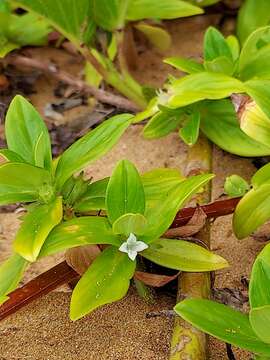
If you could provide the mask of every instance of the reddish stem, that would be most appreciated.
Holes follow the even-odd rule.
[[[64,261],[46,272],[38,276],[25,285],[9,294],[9,300],[4,303],[0,308],[0,321],[7,317],[34,300],[48,293],[62,285],[78,278],[80,276]],[[233,213],[240,199],[241,198],[235,198],[233,199],[223,200],[201,206],[208,218],[215,218]],[[185,225],[192,217],[197,207],[189,207],[181,210],[176,216],[171,228],[179,227]]]

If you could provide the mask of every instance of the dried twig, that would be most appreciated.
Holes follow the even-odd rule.
[[[100,89],[94,87],[89,85],[85,82],[72,76],[72,75],[66,72],[61,70],[54,64],[49,62],[45,62],[32,58],[15,54],[17,55],[10,55],[5,58],[5,63],[13,65],[17,67],[26,67],[42,71],[44,73],[48,74],[56,79],[72,86],[82,92],[94,96],[98,101],[109,104],[128,111],[136,112],[140,109],[132,102],[125,98]]]

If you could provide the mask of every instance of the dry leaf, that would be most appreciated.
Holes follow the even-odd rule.
[[[167,238],[184,237],[188,237],[193,236],[193,235],[198,233],[204,226],[206,221],[207,216],[201,207],[197,207],[192,217],[186,225],[177,228],[173,228],[166,231],[164,235]]]
[[[176,274],[171,276],[155,274],[137,271],[136,271],[134,275],[134,278],[140,281],[149,286],[156,287],[161,287],[167,284],[177,278],[180,272],[179,272]]]
[[[66,261],[79,275],[83,275],[85,272],[96,258],[101,252],[100,248],[96,245],[85,245],[87,246],[77,247],[73,248],[66,251],[65,256]]]

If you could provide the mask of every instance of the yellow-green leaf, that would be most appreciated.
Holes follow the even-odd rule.
[[[144,250],[141,255],[155,263],[172,269],[193,272],[198,272],[211,271],[225,268],[229,265],[226,260],[220,256],[213,253],[200,246],[190,242],[181,240],[165,239],[161,238],[161,239],[156,240],[150,244],[148,249]]]
[[[48,204],[40,205],[35,206],[25,217],[16,235],[14,243],[14,247],[15,251],[27,260],[31,262],[36,260],[45,241],[50,232],[62,219],[62,198],[58,196],[55,200]]]
[[[125,296],[129,288],[130,280],[135,272],[136,262],[130,260],[126,254],[122,253],[115,247],[109,247],[100,254],[79,281],[74,290],[71,299],[70,314],[71,320],[77,320],[99,307],[106,304],[119,300]]]

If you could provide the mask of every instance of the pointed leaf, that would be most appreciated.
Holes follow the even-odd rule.
[[[93,263],[78,283],[73,292],[71,300],[70,314],[71,320],[76,320],[84,316],[100,306],[119,300],[125,296],[129,288],[130,280],[134,275],[136,263],[130,260],[127,255],[120,252],[114,247],[110,247],[103,251]]]
[[[24,162],[24,161],[20,155],[8,149],[0,149],[0,165],[7,162]]]
[[[221,56],[209,61],[205,61],[204,64],[205,70],[209,72],[221,73],[229,76],[233,75],[234,71],[234,64],[232,60],[227,57],[223,56]]]
[[[112,224],[121,216],[128,213],[135,213],[144,214],[145,208],[145,198],[144,191],[141,179],[139,174],[137,170],[133,164],[127,160],[123,160],[118,163],[109,181],[107,189],[106,198],[106,206],[109,219]]]
[[[171,37],[170,35],[166,30],[162,28],[157,26],[153,26],[145,23],[140,23],[135,25],[135,28],[144,34],[147,38],[150,43],[160,51],[164,51],[168,50],[171,45]]]
[[[103,0],[91,0],[91,11],[93,15],[93,18],[97,25],[106,30],[111,32],[112,31],[121,29],[125,24],[125,18],[128,4],[130,0],[109,0],[111,1]]]
[[[132,121],[132,115],[126,114],[117,115],[106,121],[93,130],[88,133],[69,147],[60,158],[56,171],[56,178],[58,189],[60,189],[68,178],[73,174],[81,170],[95,160],[99,158],[109,151],[117,142]]]
[[[232,56],[233,61],[234,61],[238,60],[240,53],[240,45],[237,37],[233,35],[229,35],[226,39],[226,41],[230,49]]]
[[[150,202],[155,201],[160,199],[160,197],[166,194],[177,185],[181,182],[185,180],[185,179],[181,174],[178,169],[166,168],[158,168],[145,173],[141,177],[143,184],[145,193],[146,201],[146,206]]]
[[[224,56],[232,60],[232,55],[229,46],[226,41],[224,37],[218,30],[213,27],[209,27],[206,32],[204,38],[204,60],[207,61],[211,61],[219,57]]]
[[[13,254],[10,258],[0,265],[0,305],[4,303],[8,298],[8,294],[17,288],[25,270],[28,264],[26,260],[17,254]]]
[[[113,233],[116,234],[122,234],[128,236],[132,233],[136,235],[141,235],[145,232],[147,225],[147,221],[145,217],[143,215],[139,214],[125,214],[118,218],[113,224]]]
[[[257,106],[255,102],[250,103],[246,104],[244,112],[242,114],[240,124],[241,129],[249,136],[260,143],[264,144],[266,146],[270,146],[270,121],[262,110]]]
[[[247,80],[252,78],[256,78],[260,77],[265,78],[270,76],[270,68],[268,64],[270,57],[270,26],[266,26],[258,29],[251,34],[245,42],[239,58],[239,75],[242,80]]]
[[[47,128],[44,123],[39,114],[29,102],[18,94],[12,101],[7,112],[5,124],[5,129],[6,137],[9,149],[17,153],[28,163],[50,170],[52,165],[51,145]]]
[[[160,237],[169,227],[173,221],[176,214],[187,201],[207,183],[215,176],[211,174],[205,174],[191,177],[183,181],[176,185],[167,192],[161,194],[158,200],[154,202],[154,207],[149,207],[146,209],[145,216],[148,222],[147,230],[146,230],[145,234],[141,237],[143,241],[149,242],[154,240]]]
[[[167,135],[171,132],[175,130],[185,119],[184,114],[184,110],[180,109],[176,109],[171,111],[161,111],[154,115],[144,128],[143,133],[144,137],[148,139],[158,138],[163,137]]]
[[[225,181],[224,188],[224,193],[231,197],[239,197],[244,195],[249,189],[250,188],[248,183],[241,177],[238,175],[232,175],[228,177],[227,177]]]
[[[185,106],[202,100],[209,99],[220,99],[225,98],[229,96],[233,93],[238,93],[245,92],[245,88],[243,83],[236,79],[232,77],[218,73],[206,72],[200,72],[202,73],[192,74],[176,80],[172,84],[170,90],[173,94],[169,100],[168,105],[176,108]]]
[[[259,143],[248,136],[240,129],[239,123],[232,103],[228,100],[221,100],[217,101],[205,101],[200,105],[201,121],[200,128],[209,139],[224,150],[240,156],[264,156],[270,154],[270,146],[268,147]]]
[[[64,222],[57,226],[51,231],[42,248],[39,257],[42,257],[54,254],[74,247],[92,244],[109,244],[117,246],[122,245],[119,237],[113,234],[111,226],[107,218],[92,216],[83,216],[85,217],[76,218]]]
[[[89,184],[87,189],[86,191],[81,198],[76,201],[73,207],[74,210],[78,212],[87,212],[93,210],[105,210],[106,208],[105,203],[106,191],[109,180],[108,176],[107,178],[105,178]]]
[[[270,219],[270,184],[265,184],[256,189],[251,190],[241,199],[236,208],[233,219],[233,228],[236,235],[240,240],[246,237],[256,230],[259,226],[263,225],[266,221]]]
[[[252,308],[249,314],[249,317],[251,325],[254,331],[260,340],[266,343],[270,344],[270,335],[269,331],[270,315],[270,305],[269,305],[257,308]]]
[[[270,183],[270,162],[262,167],[255,173],[251,179],[251,183],[255,189],[262,185],[266,183]]]
[[[62,219],[62,198],[58,197],[52,202],[48,204],[38,205],[33,209],[25,216],[21,225],[16,235],[14,243],[14,248],[16,252],[27,260],[31,262],[36,260],[45,241],[47,237],[50,232]]]
[[[250,80],[246,82],[245,83],[245,92],[251,97],[252,97],[255,102],[261,109],[265,114],[267,120],[268,118],[270,123],[270,80]]]
[[[202,9],[193,5],[187,3],[187,2],[179,0],[165,0],[158,2],[154,0],[134,0],[129,2],[128,10],[127,12],[126,19],[130,21],[135,21],[139,20],[152,18],[163,19],[173,19],[181,17],[185,17],[204,13]]]
[[[237,34],[242,44],[244,43],[247,38],[252,32],[261,27],[269,24],[270,20],[270,4],[268,0],[246,0],[241,7],[238,15],[237,28]]]
[[[51,177],[49,173],[45,170],[28,164],[22,163],[16,163],[8,162],[0,166],[0,205],[9,204],[17,202],[31,202],[37,200],[42,197],[42,192],[52,190],[51,183]]]
[[[191,59],[187,59],[179,57],[172,57],[164,60],[165,63],[170,65],[184,72],[191,74],[202,72],[204,71],[204,69],[203,65]]]
[[[38,14],[47,19],[50,24],[72,42],[76,43],[79,47],[82,41],[89,42],[92,34],[90,30],[92,26],[93,21],[90,21],[90,0],[81,0],[78,7],[78,0],[65,0],[64,4],[62,0],[46,0],[46,2],[33,0],[17,0],[12,2],[16,5],[25,9],[30,10]]]
[[[179,134],[181,138],[187,145],[191,146],[195,144],[197,142],[199,134],[200,124],[200,114],[198,111],[194,111],[190,116],[184,126],[180,129]]]
[[[262,342],[255,334],[249,322],[248,316],[227,306],[209,300],[201,299],[186,299],[175,306],[174,311],[185,320],[189,322],[200,330],[217,338],[227,343],[231,344],[258,354],[270,355],[270,346]]]
[[[257,257],[253,265],[251,275],[249,287],[249,300],[251,308],[261,307],[270,304],[270,246],[267,244]]]
[[[226,260],[220,256],[213,253],[200,246],[190,242],[181,240],[165,239],[161,238],[151,243],[148,249],[144,250],[141,255],[159,265],[169,268],[177,270],[193,272],[198,272],[211,271],[225,268],[229,265]]]

